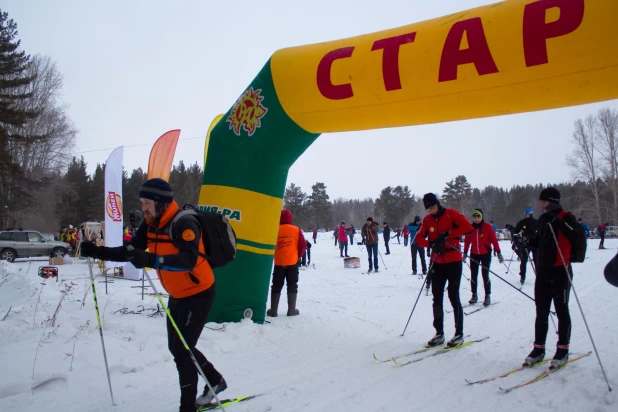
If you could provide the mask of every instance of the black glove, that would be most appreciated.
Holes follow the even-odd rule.
[[[504,259],[501,253],[502,252],[498,252],[497,256],[500,264],[504,263]]]
[[[439,234],[434,243],[432,248],[436,254],[440,254],[444,252],[444,246],[448,237],[449,237],[449,233],[448,232],[444,232],[444,233]]]
[[[431,250],[428,246],[427,251],[427,257],[431,257]]]
[[[99,258],[101,252],[100,249],[102,248],[89,241],[83,241],[80,247],[80,255],[86,257]]]
[[[134,266],[139,269],[147,267],[154,268],[158,268],[159,262],[157,255],[147,252],[140,250],[134,250],[131,254],[129,259]]]

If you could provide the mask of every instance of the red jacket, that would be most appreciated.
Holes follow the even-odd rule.
[[[344,225],[340,225],[338,229],[338,239],[340,242],[344,242],[348,240],[348,237],[346,233],[344,232],[347,230]]]
[[[404,237],[408,237],[410,233],[410,232],[405,226],[402,231],[402,233]]]
[[[483,221],[478,229],[473,223],[473,231],[465,236],[464,251],[466,254],[471,248],[471,254],[480,255],[484,255],[491,252],[491,245],[493,245],[496,252],[501,253],[497,238],[495,232],[490,224]]]
[[[423,219],[423,222],[414,239],[417,245],[421,247],[429,247],[437,238],[441,233],[448,232],[449,236],[444,245],[444,252],[438,256],[432,249],[431,259],[434,263],[441,264],[462,261],[462,255],[460,251],[460,238],[474,229],[468,219],[456,210],[447,208],[440,206],[438,212],[435,216],[430,214]]]

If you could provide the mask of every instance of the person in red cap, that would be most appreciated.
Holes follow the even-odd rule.
[[[288,309],[287,316],[294,316],[299,315],[299,310],[296,309],[299,277],[299,270],[298,261],[305,254],[306,246],[306,241],[302,232],[298,226],[292,225],[293,216],[290,210],[282,209],[280,217],[280,223],[274,259],[275,263],[271,291],[271,308],[267,310],[267,315],[273,317],[278,317],[278,307],[280,298],[284,283],[287,283],[287,289]]]
[[[215,298],[215,281],[213,271],[206,257],[200,225],[197,219],[190,215],[181,216],[173,227],[173,240],[169,235],[169,226],[181,209],[173,199],[173,190],[167,182],[159,178],[148,179],[141,187],[139,193],[144,220],[128,245],[113,248],[98,246],[91,242],[82,242],[81,253],[83,257],[92,257],[107,261],[131,261],[136,268],[150,267],[156,269],[162,285],[170,295],[168,306],[169,312],[215,392],[219,393],[228,388],[225,379],[196,347],[197,342],[206,323]],[[167,322],[168,348],[174,357],[178,372],[181,396],[179,412],[195,412],[197,406],[209,404],[215,396],[205,384],[203,394],[196,399],[198,391],[198,372],[190,356],[178,334],[168,318]]]
[[[455,323],[455,336],[448,342],[447,347],[458,346],[464,342],[463,327],[463,311],[459,295],[462,271],[462,254],[460,250],[460,238],[474,229],[466,218],[456,210],[442,207],[435,194],[429,193],[423,197],[423,202],[428,214],[425,218],[413,241],[421,247],[431,247],[431,255],[430,274],[432,279],[433,311],[434,320],[433,325],[437,334],[428,342],[428,346],[436,346],[444,343],[444,321],[443,300],[445,287],[448,281],[448,296],[453,308]]]
[[[484,285],[485,297],[483,305],[488,307],[491,303],[491,284],[489,276],[489,272],[491,264],[491,260],[492,244],[496,253],[500,263],[504,261],[496,235],[492,225],[484,221],[482,209],[478,208],[472,212],[473,221],[472,225],[474,230],[465,236],[464,249],[464,263],[468,256],[468,251],[472,252],[470,256],[471,260],[470,266],[471,272],[471,286],[472,296],[469,302],[471,304],[478,303],[478,298],[477,291],[479,266],[482,266],[482,276]]]

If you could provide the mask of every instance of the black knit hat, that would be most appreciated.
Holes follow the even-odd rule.
[[[369,217],[365,220],[368,221],[374,222],[373,221],[372,217]]]
[[[416,215],[418,216],[415,216],[414,221],[415,222],[420,222],[421,220],[420,216]]]
[[[561,202],[560,201],[560,194],[559,192],[556,188],[552,187],[548,187],[543,190],[540,194],[539,200],[543,201],[547,201],[557,203]]]
[[[173,201],[173,191],[171,187],[167,182],[162,179],[158,178],[154,178],[146,181],[141,187],[139,193],[140,198],[148,199],[152,200],[156,202],[168,204]]]
[[[431,193],[426,193],[423,198],[423,202],[425,209],[427,209],[435,205],[440,205],[440,203],[435,194]]]

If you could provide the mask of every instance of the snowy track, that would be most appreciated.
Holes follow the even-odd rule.
[[[247,321],[228,325],[224,332],[205,329],[198,346],[224,375],[230,388],[222,394],[225,398],[265,393],[261,398],[229,407],[230,411],[317,411],[421,411],[454,408],[465,411],[617,411],[616,391],[608,393],[596,357],[590,356],[538,383],[509,394],[500,393],[497,382],[468,386],[464,379],[482,379],[517,367],[532,348],[535,310],[533,302],[492,275],[492,298],[501,304],[465,318],[465,333],[473,337],[490,336],[489,340],[401,368],[389,362],[377,363],[371,353],[383,359],[416,349],[433,336],[431,296],[422,295],[404,338],[400,336],[423,281],[412,275],[409,249],[392,242],[390,256],[383,256],[388,270],[381,263],[379,274],[360,275],[367,267],[366,251],[350,245],[348,255],[361,257],[362,269],[345,269],[330,234],[321,234],[311,251],[316,268],[300,271],[298,317],[266,318],[272,323],[259,325]],[[23,261],[12,264],[0,263],[0,411],[123,412],[176,412],[179,393],[176,368],[168,351],[164,317],[113,313],[122,308],[133,311],[156,308],[157,298],[148,296],[142,301],[135,282],[116,280],[105,295],[105,285],[96,283],[116,406],[111,407],[86,265],[82,262],[60,267],[60,282],[38,278],[36,269],[47,261]],[[574,281],[611,383],[618,391],[618,290],[603,281],[602,268],[615,254],[610,250],[596,250],[597,241],[590,241],[587,262],[574,265]],[[571,313],[573,322],[572,351],[580,354],[592,348],[572,294]],[[492,269],[505,279],[517,284],[519,262],[513,261],[509,272],[493,258]],[[539,373],[535,370],[526,370],[500,380],[499,385],[512,386]],[[529,267],[524,292],[533,296],[534,274]],[[551,356],[557,338],[550,323],[547,356]],[[445,331],[449,339],[453,333],[453,314],[445,314]],[[462,278],[461,299],[465,302],[470,298],[469,283]],[[285,314],[287,301],[282,296],[279,312]],[[618,240],[606,240],[607,247],[617,248]],[[505,255],[510,254],[509,242],[501,242]],[[469,269],[464,264],[464,272],[469,278]],[[446,297],[444,309],[451,309]]]

